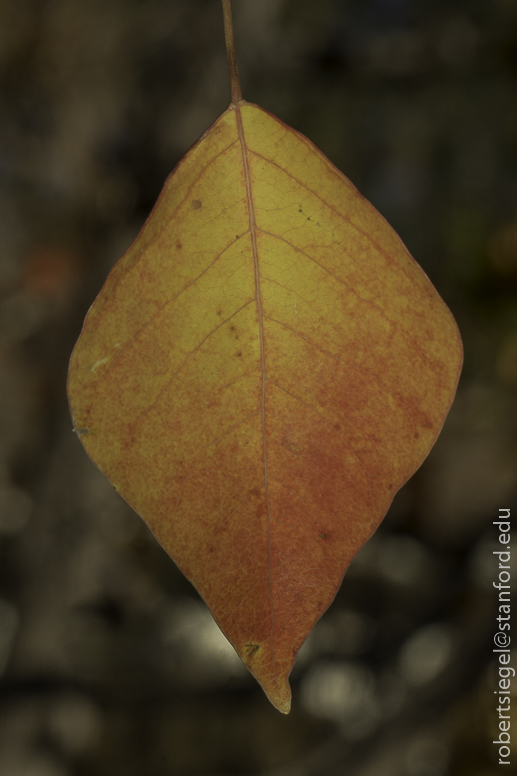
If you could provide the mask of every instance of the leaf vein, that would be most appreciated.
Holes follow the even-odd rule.
[[[301,187],[312,194],[324,205],[342,219],[363,236],[387,259],[388,263],[393,263],[393,259],[376,241],[372,239],[371,235],[355,223],[347,216],[332,205],[323,197],[287,170],[272,160],[265,157],[256,151],[250,150],[252,154],[275,167],[297,183]],[[361,198],[366,202],[365,198],[355,189]],[[350,182],[343,176],[348,183]]]
[[[411,427],[413,434],[415,430],[413,421],[404,404],[401,398],[387,387],[375,374],[364,368],[352,362],[342,359],[329,351],[323,348],[308,337],[288,325],[269,316],[265,315],[264,317],[272,322],[284,327],[305,341],[316,349],[337,361],[358,371],[372,378],[399,404]],[[366,434],[364,435],[370,439],[375,439]]]
[[[187,356],[179,367],[170,377],[164,386],[162,386],[155,399],[150,405],[140,412],[131,425],[130,430],[131,437],[137,425],[143,417],[149,414],[157,405],[164,394],[169,388],[190,359],[216,331],[255,300],[251,299],[237,310],[230,316],[219,324],[204,337],[193,350],[189,352]]]
[[[413,338],[409,332],[402,328],[386,314],[382,308],[376,303],[363,297],[351,286],[313,257],[297,246],[296,246],[284,237],[259,228],[258,230],[267,235],[286,243],[290,247],[314,263],[318,266],[337,282],[342,285],[364,304],[374,309],[397,331],[406,337],[414,346],[424,361],[429,364],[428,359],[420,347],[417,341]]]
[[[369,495],[373,504],[373,496],[371,488],[371,483],[372,477],[368,469],[350,444],[334,427],[317,409],[315,406],[304,401],[299,397],[289,391],[271,380],[269,380],[270,383],[317,414],[321,419],[343,443],[350,451],[366,474],[368,479]]]
[[[189,186],[183,198],[178,204],[162,228],[155,236],[153,240],[149,243],[148,248],[157,243],[170,224],[175,218],[178,212],[190,195],[194,187],[205,174],[207,170],[219,157],[225,153],[237,143],[239,139],[236,139],[212,158],[209,162],[202,167],[199,173]],[[179,164],[169,176],[168,180],[172,178],[172,176],[176,174],[178,167],[182,162],[185,157],[179,162]],[[140,257],[135,263],[135,265],[140,261]]]
[[[253,258],[255,273],[256,294],[260,339],[262,374],[262,397],[261,401],[265,491],[268,521],[268,566],[271,624],[270,643],[273,665],[274,679],[278,694],[280,694],[273,645],[274,618],[273,591],[271,573],[271,514],[268,481],[268,467],[265,410],[266,370],[262,304],[261,295],[259,261],[257,241],[257,229],[248,159],[249,150],[246,144],[241,111],[237,107],[236,117],[240,142],[242,151],[243,167],[245,175],[249,212],[249,223],[252,241]]]
[[[133,347],[138,340],[152,324],[168,305],[176,301],[189,287],[193,285],[210,270],[210,269],[238,239],[233,239],[213,260],[198,276],[190,281],[173,297],[169,299],[154,312],[151,317],[118,352],[117,356],[99,376],[96,382],[96,387],[92,399],[89,412],[91,413],[96,401],[99,388],[102,383],[107,379],[128,350]]]
[[[193,461],[187,473],[184,478],[175,504],[171,514],[171,518],[175,514],[180,502],[186,482],[191,477],[195,467],[209,448],[230,434],[253,417],[261,413],[259,410],[250,414],[236,424],[204,446]],[[260,487],[248,495],[248,499],[251,497],[252,493],[260,489]]]

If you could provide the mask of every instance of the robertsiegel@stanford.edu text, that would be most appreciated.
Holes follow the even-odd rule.
[[[498,697],[499,704],[496,709],[498,717],[499,738],[492,743],[499,745],[499,765],[510,765],[510,735],[511,677],[515,677],[515,669],[509,666],[510,660],[510,621],[511,613],[510,594],[511,590],[510,585],[510,509],[499,509],[499,519],[493,523],[499,527],[499,543],[503,545],[504,549],[494,551],[494,555],[498,556],[498,582],[492,583],[499,592],[498,601],[497,631],[494,636],[494,653],[498,654],[498,690],[493,691]]]

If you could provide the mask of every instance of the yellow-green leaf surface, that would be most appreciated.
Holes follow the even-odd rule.
[[[145,519],[155,536],[207,602],[217,622],[277,709],[287,713],[290,707],[289,674],[299,647],[334,597],[350,560],[383,518],[396,492],[428,455],[453,400],[462,360],[460,336],[451,314],[391,227],[312,143],[263,109],[242,101],[227,110],[178,164],[136,241],[112,271],[87,316],[70,364],[69,393],[74,423],[87,452],[130,505]]]

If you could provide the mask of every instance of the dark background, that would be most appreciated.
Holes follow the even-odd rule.
[[[242,93],[311,138],[391,222],[455,314],[464,339],[465,365],[455,403],[433,453],[396,499],[383,525],[354,561],[335,602],[303,647],[292,676],[293,712],[286,718],[277,713],[228,647],[193,589],[88,459],[71,430],[65,391],[67,362],[86,311],[110,269],[138,233],[173,165],[230,102],[219,0],[0,0],[0,776],[320,776],[496,776],[494,677],[490,643],[495,629],[495,525],[498,508],[517,506],[517,1],[497,0],[233,0]]]

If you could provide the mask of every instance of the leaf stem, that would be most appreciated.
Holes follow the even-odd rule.
[[[231,4],[231,0],[222,0],[225,36],[228,64],[230,77],[231,95],[231,101],[233,105],[237,105],[242,100],[242,96],[237,66],[235,48]]]

